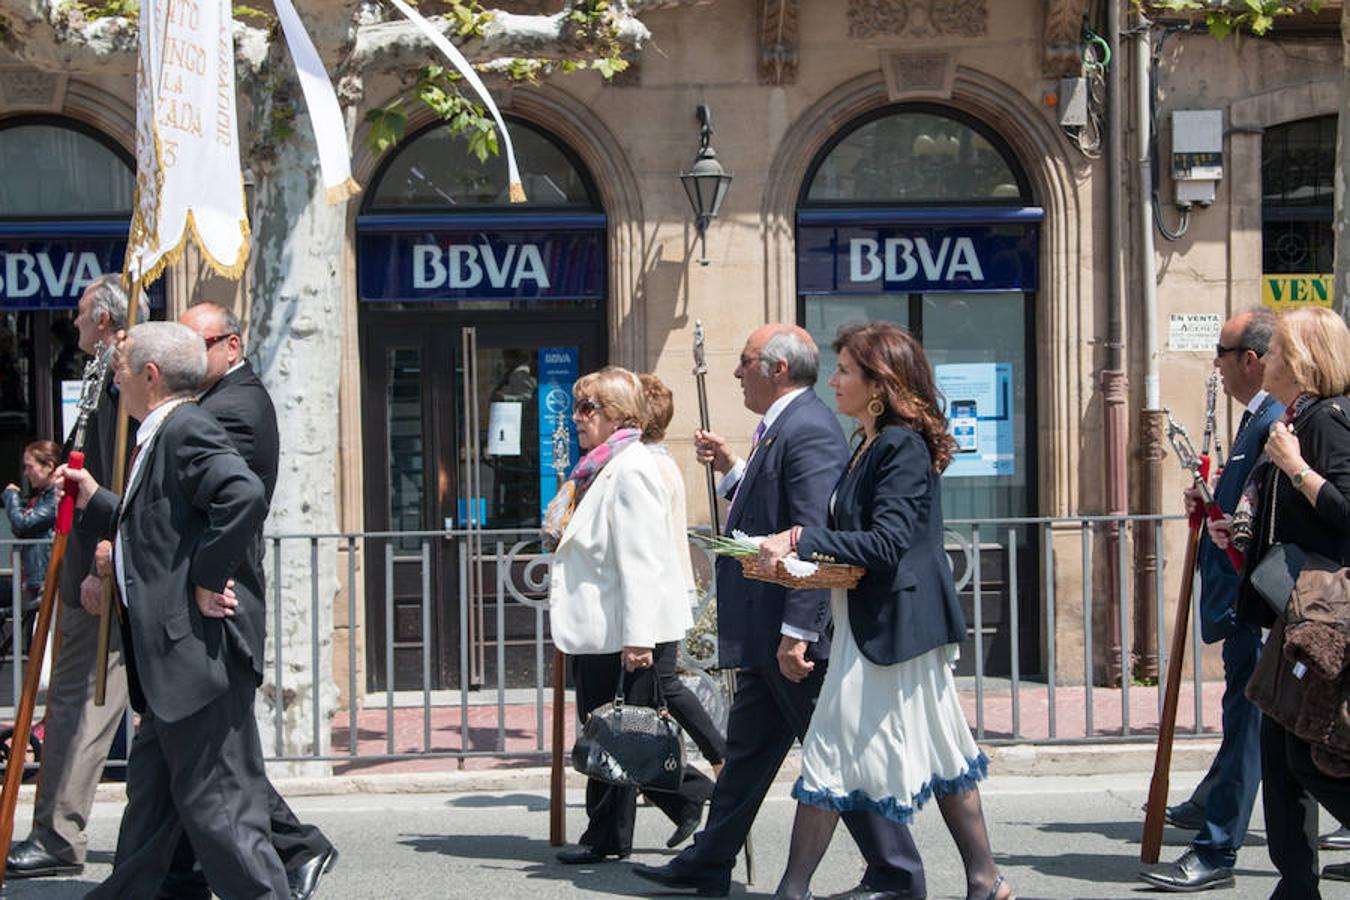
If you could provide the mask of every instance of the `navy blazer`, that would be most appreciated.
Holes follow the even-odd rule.
[[[966,629],[944,548],[940,474],[934,471],[928,447],[918,433],[904,425],[888,425],[838,483],[829,528],[804,526],[798,541],[798,555],[807,560],[848,563],[864,567],[868,571],[847,597],[851,632],[865,658],[878,665],[890,665],[913,658],[939,646],[964,641]]]
[[[1240,575],[1233,567],[1227,553],[1215,547],[1206,529],[1202,529],[1199,551],[1199,568],[1201,573],[1200,624],[1202,638],[1207,643],[1214,643],[1232,635],[1239,628],[1236,606]],[[1244,428],[1235,436],[1229,457],[1214,487],[1214,498],[1224,513],[1231,515],[1237,506],[1245,483],[1263,449],[1271,425],[1283,415],[1284,406],[1273,397],[1268,395]]]
[[[743,474],[726,526],[727,533],[737,528],[751,535],[774,535],[796,524],[824,525],[831,490],[847,461],[849,451],[837,418],[810,388],[792,400],[762,436]],[[739,560],[719,557],[716,568],[720,665],[725,668],[774,666],[783,624],[820,635],[820,639],[809,647],[807,655],[816,660],[828,658],[829,590],[789,590],[775,584],[744,578]]]

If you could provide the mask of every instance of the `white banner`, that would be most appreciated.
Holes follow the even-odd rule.
[[[508,165],[510,202],[514,203],[525,202],[526,197],[509,133],[496,105],[479,76],[465,57],[440,31],[403,0],[389,0],[399,11],[425,33],[429,40],[445,55],[478,95],[493,118],[500,134]]]
[[[137,82],[137,161],[136,196],[125,266],[129,281],[145,285],[156,279],[166,266],[179,259],[190,235],[211,267],[223,276],[237,280],[243,273],[249,249],[249,230],[240,165],[235,94],[234,49],[230,0],[141,0]]]
[[[314,132],[322,178],[330,205],[339,203],[358,193],[361,187],[351,178],[348,140],[338,100],[319,55],[290,0],[273,0],[297,72]]]

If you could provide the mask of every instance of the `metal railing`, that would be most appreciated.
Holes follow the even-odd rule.
[[[484,758],[526,761],[547,755],[554,652],[547,633],[549,557],[541,553],[535,532],[474,530],[269,535],[266,540],[270,641],[268,670],[259,703],[259,717],[273,726],[263,745],[272,760],[329,763],[345,769],[413,759],[446,758],[465,768]],[[1166,567],[1181,560],[1163,532],[1183,533],[1182,517],[1132,516],[1124,517],[949,519],[946,546],[969,629],[956,682],[977,740],[987,743],[1077,743],[1135,739],[1154,732],[1162,704],[1161,679],[1152,703],[1147,684],[1132,684],[1131,637],[1136,614],[1134,554],[1146,547],[1156,559],[1151,578],[1157,671],[1166,672],[1168,645]],[[699,590],[695,627],[684,643],[681,667],[717,721],[724,721],[728,702],[717,674],[712,561],[698,550],[694,556]],[[1185,692],[1176,732],[1183,737],[1217,729],[1221,678],[1203,679],[1200,640],[1193,617],[1189,697]],[[0,699],[0,717],[11,716],[23,675],[11,653],[0,662],[11,669],[13,696]],[[19,570],[19,541],[0,541],[0,558]],[[18,622],[22,599],[14,578],[10,616]],[[302,628],[283,611],[308,609]],[[345,627],[324,628],[330,617],[345,617]],[[574,715],[566,711],[569,742]]]

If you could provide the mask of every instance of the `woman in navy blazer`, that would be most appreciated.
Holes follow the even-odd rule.
[[[795,552],[802,560],[860,565],[867,571],[854,590],[833,592],[834,650],[803,749],[803,768],[792,793],[799,803],[786,870],[775,897],[809,898],[809,881],[827,847],[841,811],[867,809],[904,824],[933,796],[966,864],[967,898],[1004,900],[1013,894],[993,862],[977,784],[986,774],[987,761],[974,742],[959,703],[951,668],[966,630],[944,549],[940,477],[955,449],[922,346],[907,331],[891,323],[876,322],[842,328],[833,346],[840,358],[831,381],[839,411],[858,419],[860,442],[831,499],[830,527],[795,527],[765,540],[760,555],[769,566]]]

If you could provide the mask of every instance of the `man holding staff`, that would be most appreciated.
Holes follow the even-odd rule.
[[[1261,713],[1243,693],[1261,652],[1261,631],[1238,620],[1235,606],[1240,579],[1226,553],[1213,544],[1206,531],[1202,531],[1199,555],[1201,590],[1199,617],[1202,639],[1210,644],[1221,640],[1226,685],[1222,701],[1222,742],[1212,766],[1190,799],[1166,810],[1166,820],[1175,826],[1199,829],[1190,847],[1176,862],[1154,866],[1139,873],[1143,881],[1168,891],[1187,892],[1234,886],[1233,869],[1248,826],[1261,774],[1259,743]],[[1213,364],[1221,374],[1225,393],[1245,407],[1229,458],[1214,488],[1214,499],[1224,513],[1231,515],[1241,496],[1243,485],[1261,452],[1272,423],[1280,418],[1285,408],[1261,387],[1264,374],[1263,359],[1274,331],[1275,315],[1266,309],[1238,314],[1223,325]],[[1188,513],[1201,502],[1196,489],[1185,492]]]
[[[61,573],[59,594],[63,605],[58,618],[59,646],[46,699],[46,735],[38,778],[33,824],[28,840],[17,842],[8,853],[5,875],[10,878],[74,875],[82,873],[87,847],[85,831],[96,788],[127,705],[127,690],[119,636],[113,632],[108,657],[106,704],[97,707],[93,701],[99,618],[103,593],[102,579],[93,565],[98,538],[73,529]],[[128,299],[120,284],[120,274],[114,273],[98,277],[80,296],[75,321],[81,351],[92,356],[114,341],[127,322]],[[116,389],[110,376],[96,411],[90,417],[86,431],[85,468],[98,482],[111,482],[118,404]],[[139,319],[149,318],[143,301]]]
[[[121,348],[117,379],[129,414],[141,421],[123,498],[103,489],[87,471],[62,470],[78,484],[77,508],[84,512],[80,527],[113,535],[115,572],[132,704],[142,715],[128,767],[128,803],[121,825],[113,873],[90,898],[155,897],[183,833],[188,836],[213,892],[227,899],[290,896],[286,873],[271,842],[265,770],[253,708],[265,615],[261,598],[234,587],[267,512],[266,492],[215,419],[194,402],[207,370],[205,342],[179,323],[145,323],[132,328]]]

